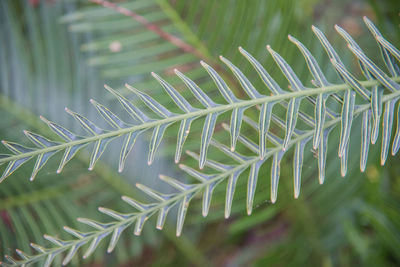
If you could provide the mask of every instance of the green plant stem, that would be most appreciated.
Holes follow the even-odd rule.
[[[224,105],[220,105],[187,113],[175,115],[164,119],[154,120],[137,125],[113,131],[105,132],[107,133],[92,136],[53,146],[35,150],[30,152],[14,155],[0,159],[0,164],[6,162],[34,156],[49,152],[62,150],[73,146],[93,142],[107,138],[111,138],[137,131],[147,129],[164,124],[168,124],[190,118],[195,118],[209,114],[225,112],[236,108],[253,106],[259,104],[284,100],[320,94],[321,93],[334,93],[351,89],[347,84],[341,84],[339,85],[335,85],[317,88],[311,88],[301,91],[289,92],[285,94],[276,95],[247,100],[242,100],[242,101]],[[368,87],[381,84],[376,80],[360,81],[361,86]],[[389,95],[395,97],[400,96],[400,91],[396,92]],[[395,77],[391,79],[396,82],[400,82],[400,77]]]
[[[130,225],[136,221],[140,217],[145,216],[148,218],[162,208],[169,205],[173,206],[188,195],[197,193],[202,191],[206,186],[223,181],[224,179],[237,171],[247,168],[254,163],[260,160],[259,156],[257,155],[233,168],[199,184],[196,184],[189,189],[177,194],[166,201],[160,202],[145,210],[137,213],[132,213],[130,218],[112,223],[105,229],[92,232],[83,238],[69,241],[67,245],[60,247],[56,247],[46,250],[44,253],[33,256],[30,259],[19,261],[17,265],[10,265],[15,266],[35,262],[48,255],[61,253],[66,250],[76,245],[83,243],[87,243],[96,237],[109,235],[117,228]],[[309,137],[313,136],[314,132],[313,130],[309,130],[293,139],[289,143],[289,147]],[[369,104],[365,104],[359,106],[354,112],[354,117],[371,108]],[[396,92],[383,96],[382,101],[385,102],[400,96],[400,91],[396,91]],[[270,149],[265,157],[268,158],[283,149],[282,145]],[[325,123],[324,128],[330,127],[340,122],[341,118],[335,118]],[[363,85],[365,86],[365,81]]]

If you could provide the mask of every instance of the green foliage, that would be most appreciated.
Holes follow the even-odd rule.
[[[1,156],[0,163],[9,163],[2,175],[2,181],[31,158],[37,158],[31,177],[31,180],[55,152],[65,151],[57,172],[85,145],[94,144],[88,169],[92,169],[110,141],[118,137],[124,137],[118,169],[122,171],[126,157],[132,149],[137,136],[146,130],[153,129],[148,155],[148,164],[152,163],[165,131],[172,123],[180,122],[175,158],[178,163],[192,121],[202,116],[206,116],[202,131],[199,154],[188,152],[199,164],[201,171],[180,164],[181,169],[194,179],[197,183],[184,183],[171,177],[160,175],[162,180],[177,189],[177,193],[163,194],[138,183],[138,188],[158,202],[146,204],[124,195],[123,200],[139,211],[131,213],[121,213],[101,207],[99,211],[113,218],[112,222],[102,223],[88,219],[78,219],[94,229],[88,232],[81,232],[68,227],[63,229],[77,238],[65,241],[53,236],[44,237],[55,245],[49,249],[36,245],[32,246],[38,253],[32,256],[17,251],[21,259],[7,258],[12,266],[22,265],[44,259],[49,266],[55,256],[69,250],[62,263],[67,264],[82,245],[89,244],[83,258],[90,256],[105,236],[112,235],[107,252],[113,250],[122,232],[134,223],[135,235],[140,234],[146,220],[158,212],[157,228],[162,229],[169,211],[174,206],[178,206],[176,235],[180,236],[190,201],[198,193],[203,193],[202,215],[207,217],[214,190],[220,182],[227,180],[225,207],[225,218],[230,216],[233,198],[239,176],[248,169],[246,206],[248,215],[252,212],[259,171],[268,158],[272,158],[270,200],[272,204],[276,202],[280,173],[280,162],[290,148],[294,147],[293,163],[294,191],[295,198],[299,197],[303,162],[306,145],[312,140],[312,146],[318,155],[319,183],[323,183],[325,179],[328,136],[337,125],[341,125],[338,149],[342,176],[346,175],[348,167],[350,136],[354,117],[362,114],[360,170],[365,171],[370,142],[376,143],[381,120],[382,129],[381,164],[385,163],[389,152],[393,122],[396,113],[395,107],[400,97],[399,72],[396,60],[400,61],[399,51],[383,37],[369,19],[364,20],[373,34],[382,53],[383,59],[391,77],[385,74],[371,59],[367,57],[356,42],[340,27],[335,28],[347,41],[349,50],[355,55],[366,80],[360,83],[346,67],[321,31],[313,27],[314,32],[326,51],[342,83],[331,84],[308,49],[294,37],[288,37],[300,50],[305,59],[313,79],[313,87],[306,87],[300,80],[286,61],[268,45],[267,49],[290,84],[290,91],[283,90],[255,58],[243,49],[239,49],[261,79],[271,94],[267,95],[259,91],[238,67],[222,56],[221,59],[233,73],[247,96],[238,98],[218,72],[206,63],[200,62],[225,100],[225,104],[216,103],[188,77],[175,70],[177,75],[204,107],[197,108],[190,103],[172,86],[156,74],[152,74],[180,110],[180,113],[173,112],[148,95],[128,85],[126,87],[151,111],[150,115],[118,92],[106,86],[107,90],[112,93],[135,122],[124,122],[107,108],[94,100],[90,101],[112,129],[108,130],[101,128],[78,113],[66,109],[90,135],[81,137],[55,123],[42,119],[63,141],[50,140],[40,135],[26,131],[25,136],[38,147],[32,148],[9,142],[2,142],[13,154]],[[230,125],[222,125],[230,134],[230,148],[212,138],[218,116],[227,111],[231,112]],[[397,119],[397,130],[391,146],[391,152],[394,156],[398,151],[400,143],[399,117]],[[223,161],[216,161],[206,156],[210,145],[225,156]],[[241,129],[243,121],[245,128],[257,133],[258,145],[253,137]],[[258,113],[258,122],[246,115],[249,111]],[[353,240],[357,236],[349,229],[349,234]],[[286,116],[281,116],[277,109],[283,109]],[[356,248],[360,252],[366,248]],[[314,114],[310,116],[310,107]]]

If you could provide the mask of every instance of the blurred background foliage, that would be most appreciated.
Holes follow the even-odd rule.
[[[216,67],[231,83],[231,88],[240,95],[240,90],[231,75],[216,58],[222,54],[238,66],[243,66],[244,58],[240,56],[237,47],[242,46],[259,60],[279,83],[286,84],[268,56],[264,45],[269,44],[287,60],[304,83],[310,86],[310,76],[294,45],[286,40],[289,33],[299,39],[312,51],[330,80],[337,80],[333,69],[327,66],[328,59],[309,28],[311,24],[319,25],[341,54],[345,63],[357,74],[356,65],[349,52],[343,49],[345,44],[333,31],[333,25],[338,24],[347,30],[374,59],[379,53],[362,23],[362,15],[368,15],[395,45],[400,43],[399,16],[400,4],[395,0],[319,1],[315,0],[255,1],[231,0],[150,0],[112,1],[139,14],[166,32],[182,39],[196,50],[193,54],[186,52],[130,18],[84,0],[1,0],[0,5],[0,139],[23,141],[22,129],[31,129],[43,134],[51,135],[39,120],[39,114],[77,131],[81,131],[63,111],[65,105],[101,124],[87,99],[92,98],[118,111],[120,107],[101,86],[106,83],[131,97],[123,88],[123,83],[129,83],[153,96],[167,107],[171,106],[167,99],[157,98],[163,89],[149,74],[150,70],[160,74],[173,85],[182,88],[173,72],[176,67],[198,83],[201,88],[219,102],[215,87],[198,62],[202,59]],[[245,215],[246,182],[244,174],[238,182],[231,219],[223,220],[224,184],[216,188],[209,217],[201,218],[201,201],[192,202],[182,237],[174,237],[174,218],[161,233],[147,225],[141,238],[126,232],[113,254],[106,254],[104,247],[97,249],[95,255],[84,262],[77,258],[72,262],[73,266],[291,266],[307,265],[328,266],[400,266],[400,158],[389,158],[385,168],[378,167],[378,147],[371,147],[367,172],[362,175],[359,170],[359,139],[353,131],[348,176],[340,178],[339,161],[335,155],[338,139],[331,137],[325,185],[318,186],[316,162],[312,153],[306,153],[303,170],[302,192],[298,200],[293,200],[290,156],[282,164],[281,183],[277,205],[267,201],[269,166],[261,170],[256,196],[256,207],[250,217]],[[167,131],[161,155],[151,167],[147,167],[143,154],[148,141],[143,137],[137,144],[123,173],[117,174],[118,146],[111,146],[108,153],[92,172],[87,171],[88,155],[82,153],[68,165],[62,174],[55,174],[57,160],[53,159],[32,184],[28,179],[33,163],[26,165],[0,186],[0,255],[13,254],[15,247],[28,251],[30,242],[46,245],[41,235],[46,233],[63,237],[62,225],[81,228],[74,218],[83,216],[94,219],[102,219],[96,208],[102,206],[123,211],[128,208],[119,201],[121,195],[139,197],[134,185],[139,182],[164,191],[168,190],[156,179],[159,173],[180,176],[172,160],[176,129]],[[195,125],[185,148],[198,148],[199,127]],[[261,84],[255,72],[243,67],[244,72],[258,88]],[[216,138],[225,142],[227,136],[221,128],[217,128]],[[185,89],[182,94],[189,99],[193,99]],[[353,127],[360,127],[358,118]]]

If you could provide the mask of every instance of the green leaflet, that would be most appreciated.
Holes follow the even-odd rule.
[[[371,112],[369,110],[364,112],[363,113],[362,121],[361,134],[361,147],[360,164],[360,168],[361,172],[364,172],[366,167],[368,155],[370,138],[371,132],[371,125],[370,120],[371,116]]]

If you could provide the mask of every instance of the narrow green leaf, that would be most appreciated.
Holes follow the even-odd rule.
[[[236,185],[238,178],[243,171],[243,169],[240,169],[240,170],[233,172],[230,176],[228,180],[226,191],[225,210],[224,215],[226,219],[229,218],[230,214],[231,214],[231,210],[234,194],[236,187]]]
[[[211,77],[216,85],[221,94],[228,103],[232,103],[240,101],[234,96],[234,94],[233,93],[225,82],[213,68],[204,62],[202,61],[200,62],[203,67],[204,67]]]
[[[275,61],[281,70],[284,75],[291,85],[293,90],[296,91],[305,90],[305,88],[301,82],[288,63],[277,53],[276,53],[268,44],[267,49],[273,57]]]
[[[334,59],[335,61],[343,64],[340,59],[338,55],[329,42],[323,33],[317,27],[313,26],[312,25],[312,30],[319,40],[320,42],[323,46],[328,55],[331,60]]]
[[[210,142],[212,136],[214,131],[217,118],[219,114],[217,113],[207,114],[205,121],[202,132],[201,139],[200,155],[199,166],[201,170],[204,166],[207,154],[207,152]]]
[[[173,178],[163,175],[159,175],[159,178],[163,181],[167,183],[173,187],[179,190],[180,191],[186,191],[191,189],[192,187],[193,189],[193,185],[188,185],[181,182]]]
[[[234,151],[236,146],[237,139],[239,135],[242,122],[243,114],[246,108],[237,108],[232,111],[230,123],[231,146],[231,151]]]
[[[208,108],[217,106],[208,96],[208,95],[201,90],[193,81],[177,70],[175,68],[175,72],[179,77],[191,91],[194,95],[200,102],[203,106],[208,107]]]
[[[123,142],[123,145],[120,153],[119,162],[118,172],[122,172],[124,168],[125,162],[129,154],[132,150],[134,145],[137,138],[142,132],[143,131],[135,131],[137,132],[132,132],[125,135]]]
[[[305,140],[296,143],[296,147],[295,150],[293,163],[294,177],[294,197],[297,199],[300,193],[301,183],[301,172],[303,163],[304,153],[304,149],[306,144],[309,140],[305,139]]]
[[[286,131],[284,140],[283,145],[283,150],[287,149],[297,122],[298,114],[299,109],[301,100],[300,98],[294,98],[290,100],[286,114]]]
[[[51,130],[67,142],[79,139],[79,137],[63,127],[53,122],[48,121],[47,119],[42,116],[39,118],[49,126]]]
[[[273,109],[274,103],[264,103],[266,104],[262,104],[259,117],[259,146],[260,152],[259,150],[260,159],[264,159],[267,148],[266,146],[267,142],[267,132],[268,134],[271,119],[272,109]]]
[[[161,117],[166,118],[171,117],[172,113],[166,108],[158,102],[148,95],[142,92],[127,84],[125,84],[126,87],[142,100],[145,104],[147,106],[155,113]]]
[[[80,149],[87,145],[87,143],[83,143],[85,144],[81,144],[66,148],[61,161],[57,170],[57,173],[61,173],[61,172],[64,167],[76,154]]]
[[[289,34],[288,39],[296,45],[303,55],[306,60],[307,65],[314,79],[319,87],[324,86],[329,86],[330,84],[321,70],[318,63],[308,49],[299,41],[295,38]]]
[[[389,71],[392,76],[396,76],[400,75],[400,71],[398,66],[397,66],[393,57],[389,51],[383,46],[381,44],[378,40],[378,37],[384,38],[383,37],[382,35],[373,23],[365,16],[363,18],[365,23],[373,35],[376,40],[377,40],[378,46],[382,55],[384,61]]]
[[[64,266],[68,264],[72,259],[73,257],[81,246],[85,244],[84,242],[81,242],[71,247],[68,253],[65,257],[62,263]]]
[[[330,133],[333,128],[334,127],[330,127],[324,130],[324,134],[322,135],[322,139],[318,149],[318,161],[319,179],[319,183],[322,184],[324,183],[325,177],[326,162],[328,145],[328,138]]]
[[[271,169],[271,202],[274,204],[276,201],[277,197],[279,180],[280,172],[280,163],[282,158],[284,154],[284,151],[281,151],[274,153],[273,158]]]
[[[0,179],[0,183],[6,178],[12,174],[15,171],[24,163],[32,158],[33,157],[25,157],[27,158],[23,158],[9,162],[9,163],[5,170],[4,170],[2,175]]]
[[[356,96],[353,90],[348,90],[345,92],[344,103],[342,107],[341,118],[341,129],[340,138],[339,151],[338,153],[339,157],[342,157],[344,150],[347,145],[349,141],[353,117],[355,102],[355,98]]]
[[[379,134],[379,129],[380,119],[382,112],[382,104],[383,88],[377,87],[376,85],[376,87],[372,89],[371,105],[372,117],[373,121],[371,139],[371,144],[375,144],[378,138]]]
[[[227,59],[221,56],[220,57],[221,61],[223,61],[231,70],[240,83],[242,87],[250,98],[254,99],[262,97],[262,96],[255,88],[247,78],[241,71],[241,70],[234,65]]]
[[[261,79],[271,92],[275,95],[283,94],[285,93],[279,86],[275,81],[264,68],[253,56],[241,47],[239,47],[239,50],[242,55],[247,59],[257,72]]]
[[[142,184],[137,183],[136,186],[139,189],[151,197],[161,202],[168,200],[170,197],[170,196],[163,194],[157,191]]]
[[[43,266],[46,267],[50,267],[54,259],[54,258],[56,255],[55,253],[51,253],[47,255],[45,262]]]
[[[191,124],[195,118],[189,118],[181,121],[180,126],[177,137],[177,142],[175,156],[175,163],[178,163],[181,157],[183,146],[185,142],[190,131],[190,128]]]
[[[250,169],[247,186],[247,198],[246,202],[247,212],[248,215],[251,215],[253,206],[254,199],[254,195],[256,190],[258,178],[258,173],[261,166],[265,161],[265,159],[256,162],[252,164]]]
[[[172,205],[167,205],[169,206],[165,206],[159,210],[159,214],[157,218],[156,229],[161,230],[163,229],[166,219],[168,212]]]
[[[187,112],[185,113],[191,112],[195,110],[184,97],[175,90],[169,83],[164,80],[158,75],[156,73],[152,72],[152,76],[161,84],[165,91],[169,94],[172,99],[182,111]]]
[[[176,236],[180,236],[181,234],[185,218],[189,204],[194,195],[192,192],[191,194],[185,195],[183,199],[180,202],[179,209],[178,207],[177,223]]]
[[[122,106],[133,119],[142,123],[150,120],[142,111],[134,106],[130,101],[114,90],[110,87],[106,85],[104,85],[105,88],[116,97]]]
[[[347,172],[348,166],[348,158],[349,142],[348,142],[343,149],[342,154],[340,158],[341,168],[341,176],[344,178]]]
[[[89,168],[87,168],[91,171],[92,170],[99,159],[104,152],[109,142],[115,138],[113,137],[109,138],[107,138],[96,141],[95,145],[94,143],[94,148],[93,148],[90,160]]]
[[[200,172],[194,169],[183,164],[179,164],[179,168],[189,175],[190,176],[196,179],[200,182],[202,183],[206,182],[216,176],[214,175],[208,175]]]
[[[314,129],[313,142],[313,149],[317,149],[322,138],[323,131],[323,127],[325,123],[326,111],[326,96],[323,94],[319,94],[317,98],[314,112],[315,122],[316,125]]]
[[[148,217],[147,215],[143,215],[138,218],[137,218],[134,230],[134,235],[139,236],[140,236],[141,233],[145,223],[147,221]]]
[[[363,112],[362,122],[361,133],[361,147],[360,164],[360,168],[361,172],[364,172],[366,167],[368,155],[371,130],[371,125],[370,121],[371,115],[371,110],[367,110]]]
[[[370,72],[376,79],[380,81],[382,85],[392,92],[394,92],[400,90],[400,85],[395,82],[389,77],[373,63],[370,59],[366,57],[364,53],[354,47],[349,45],[348,47],[359,60],[363,62]]]
[[[393,121],[394,109],[396,102],[400,99],[398,98],[396,99],[392,99],[385,103],[383,117],[382,127],[383,131],[382,136],[381,160],[381,162],[382,167],[385,163],[388,154],[391,136]]]
[[[381,36],[376,36],[377,41],[385,48],[400,62],[400,51],[390,43],[384,38]]]
[[[151,165],[153,162],[155,157],[155,153],[156,153],[158,148],[161,143],[165,131],[170,124],[171,123],[167,123],[160,125],[156,126],[153,130],[152,137],[149,145],[148,162],[147,160],[148,165]]]
[[[153,207],[155,205],[153,204],[145,204],[138,201],[134,199],[127,196],[122,196],[121,199],[128,204],[140,211],[145,211]]]
[[[205,217],[208,215],[209,210],[211,202],[213,192],[217,184],[217,182],[214,182],[206,186],[203,193],[202,210],[202,216]]]
[[[104,130],[98,127],[93,123],[89,120],[81,115],[75,112],[74,112],[67,108],[65,108],[65,111],[75,118],[75,120],[79,122],[79,123],[85,131],[86,130],[89,134],[94,135],[98,135],[104,133]]]
[[[54,155],[57,151],[53,151],[49,152],[46,153],[42,154],[41,154],[38,156],[32,172],[30,179],[30,181],[33,181],[35,178],[40,169],[43,167],[50,158],[50,157]]]
[[[397,126],[395,136],[393,140],[392,147],[392,153],[393,157],[399,150],[400,146],[400,102],[398,103],[397,112]]]
[[[127,124],[125,123],[120,119],[113,113],[107,108],[100,104],[96,101],[92,99],[90,99],[91,104],[94,105],[94,106],[99,113],[104,119],[112,128],[117,129],[126,128],[127,126]]]
[[[23,131],[27,138],[38,147],[41,148],[45,148],[47,147],[59,145],[61,143],[51,141],[44,137],[40,135],[24,130],[25,131]]]
[[[97,247],[102,239],[108,235],[110,234],[110,232],[106,232],[102,234],[95,237],[90,244],[88,249],[86,251],[83,256],[84,259],[88,258],[94,251]]]
[[[120,237],[120,236],[124,230],[129,226],[127,225],[122,225],[122,226],[115,228],[113,232],[112,237],[111,237],[109,245],[107,249],[107,252],[110,253],[113,251]]]
[[[352,88],[362,97],[367,101],[370,101],[370,97],[371,93],[360,84],[355,78],[344,66],[344,65],[334,59],[331,60],[331,61],[335,68],[338,72],[344,81]]]

